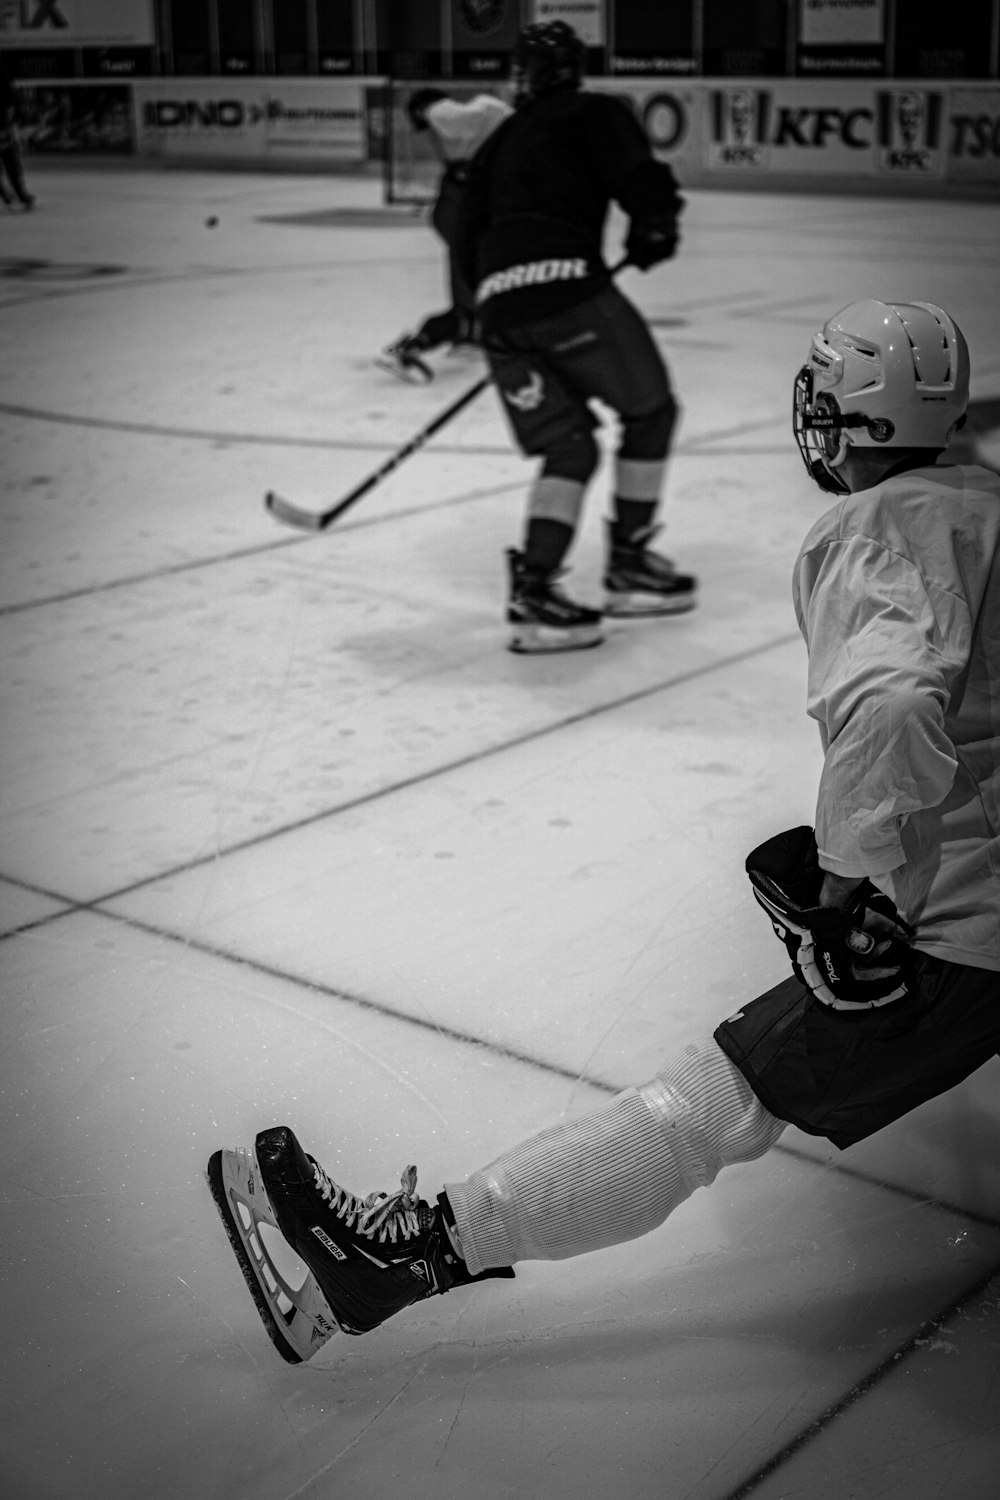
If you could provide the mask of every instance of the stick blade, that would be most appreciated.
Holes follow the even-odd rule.
[[[321,531],[326,526],[326,518],[323,513],[307,510],[286,499],[274,491],[268,491],[265,496],[265,507],[278,521],[295,528],[310,531]]]

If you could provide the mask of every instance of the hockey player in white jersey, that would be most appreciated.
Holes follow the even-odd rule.
[[[375,363],[411,383],[431,381],[435,372],[425,356],[446,344],[455,349],[474,346],[474,293],[458,267],[455,240],[463,190],[471,161],[479,147],[512,112],[512,106],[492,94],[479,93],[469,99],[454,99],[439,88],[428,86],[415,90],[407,102],[407,112],[414,131],[427,134],[442,162],[442,172],[430,221],[448,250],[449,308],[425,318],[415,331],[402,336],[385,348]]]
[[[711,1183],[722,1168],[760,1157],[790,1123],[846,1148],[960,1082],[1000,1050],[1000,476],[977,466],[948,464],[945,450],[968,405],[969,361],[964,337],[948,314],[932,304],[861,301],[844,308],[816,335],[795,384],[794,431],[810,476],[838,501],[809,531],[794,568],[793,601],[808,651],[808,711],[818,724],[825,753],[814,824],[769,838],[746,859],[753,890],[788,950],[793,972],[672,1060],[647,1083],[513,1146],[464,1181],[448,1182],[433,1205],[417,1196],[415,1168],[406,1168],[398,1190],[361,1197],[336,1184],[283,1125],[261,1131],[253,1152],[217,1151],[208,1168],[212,1189],[249,1285],[277,1347],[290,1360],[309,1358],[336,1331],[363,1334],[414,1302],[488,1276],[509,1276],[519,1260],[564,1258],[614,1245],[656,1229],[694,1189]],[[259,1226],[274,1224],[312,1272],[301,1289],[285,1282]]]

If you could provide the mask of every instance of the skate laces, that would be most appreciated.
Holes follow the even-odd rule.
[[[628,541],[613,541],[612,550],[616,553],[641,557],[648,553],[649,545],[664,528],[662,524],[654,524],[642,528],[631,535]],[[659,554],[653,554],[659,561],[670,561]]]
[[[313,1159],[316,1188],[334,1213],[354,1232],[381,1243],[412,1239],[421,1233],[420,1209],[425,1206],[416,1194],[417,1168],[413,1165],[408,1166],[401,1176],[401,1186],[392,1193],[376,1191],[364,1197],[353,1193],[334,1182]]]
[[[524,593],[529,596],[543,594],[564,604],[570,603],[561,584],[570,569],[562,566],[548,573],[529,569],[522,559],[521,578]]]

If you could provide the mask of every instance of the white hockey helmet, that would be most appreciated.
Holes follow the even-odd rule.
[[[849,304],[828,321],[813,338],[807,363],[795,378],[793,424],[796,440],[810,476],[828,493],[849,494],[849,487],[836,473],[851,447],[943,450],[964,418],[969,394],[969,354],[964,336],[946,311],[930,303],[890,303],[868,300]]]

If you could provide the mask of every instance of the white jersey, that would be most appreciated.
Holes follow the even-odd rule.
[[[445,160],[449,162],[468,161],[493,132],[513,111],[511,106],[495,96],[482,94],[464,102],[447,98],[436,101],[425,110],[425,117],[438,141]]]
[[[795,569],[793,589],[797,617],[809,651],[808,713],[818,721],[825,753],[816,813],[816,834],[822,867],[845,877],[868,876],[894,899],[901,914],[917,928],[915,946],[937,957],[975,967],[1000,971],[1000,476],[974,465],[914,469],[845,499],[821,518],[804,541]]]

